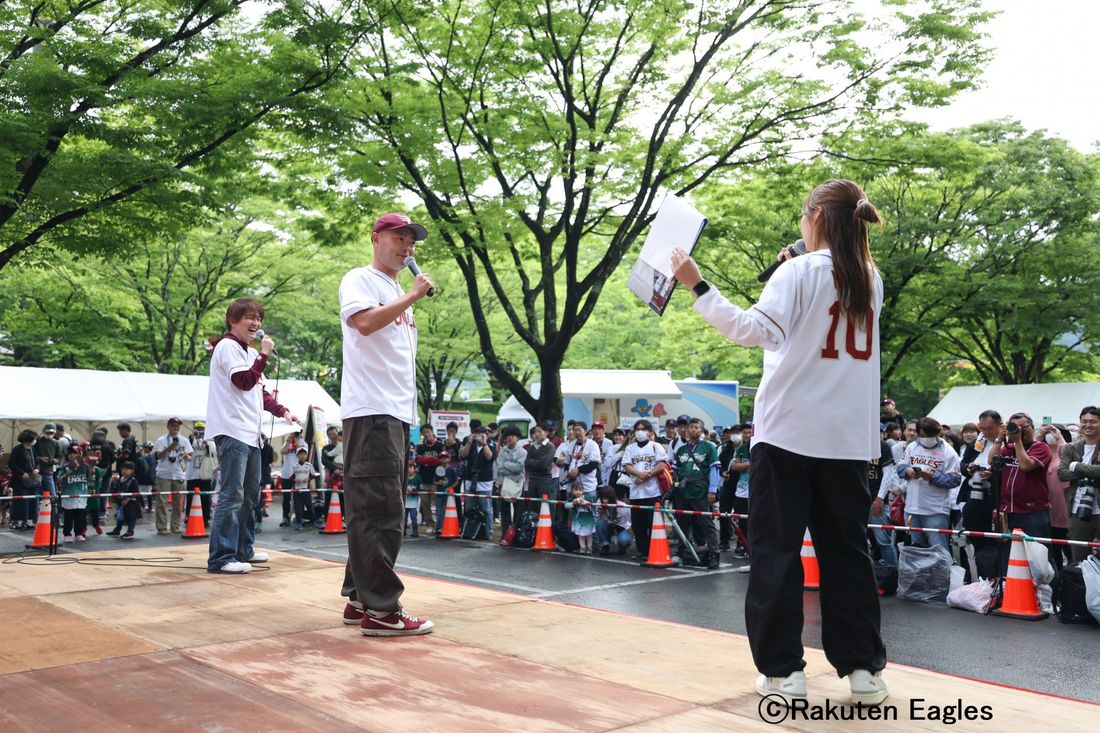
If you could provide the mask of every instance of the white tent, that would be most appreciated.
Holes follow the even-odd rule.
[[[1017,412],[1027,412],[1038,426],[1046,416],[1056,423],[1077,423],[1082,407],[1100,404],[1100,382],[1085,382],[1081,383],[1056,383],[1048,384],[964,386],[952,388],[936,407],[931,411],[930,416],[958,430],[966,422],[977,422],[979,414],[986,410],[997,410],[1005,419]]]
[[[180,417],[188,428],[197,420],[205,420],[209,377],[204,376],[0,366],[0,419],[12,432],[3,438],[13,444],[15,436],[22,428],[30,428],[40,432],[44,422],[64,422],[68,433],[86,440],[96,426],[105,425],[115,434],[115,424],[120,421],[130,422],[139,440],[153,440],[166,432],[166,420],[174,415]],[[316,381],[283,379],[278,384],[278,400],[303,421],[310,405],[323,409],[327,424],[340,424],[340,407]],[[280,417],[274,419],[273,436],[286,434],[296,429]],[[266,412],[263,427],[265,433],[272,433],[271,416]],[[267,389],[274,390],[274,380],[268,380]]]

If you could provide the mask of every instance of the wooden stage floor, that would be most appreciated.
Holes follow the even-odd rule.
[[[549,733],[553,731],[774,731],[777,727],[762,718],[786,715],[782,729],[803,731],[876,730],[1036,730],[1054,726],[1063,733],[1098,729],[1100,706],[894,665],[884,672],[892,692],[886,721],[837,719],[860,713],[847,704],[847,681],[838,679],[820,651],[807,649],[811,708],[797,713],[762,704],[753,690],[755,675],[746,638],[408,575],[404,600],[410,611],[435,621],[435,633],[413,638],[367,638],[341,623],[341,565],[272,551],[269,571],[240,577],[205,573],[206,545],[171,548],[145,548],[81,555],[83,563],[0,564],[0,731],[307,731],[311,733],[416,731]],[[123,558],[174,558],[178,561],[128,566]],[[945,716],[965,717],[967,705],[976,719],[945,725]],[[1035,660],[1037,676],[1050,660]],[[980,720],[985,706],[993,721]]]

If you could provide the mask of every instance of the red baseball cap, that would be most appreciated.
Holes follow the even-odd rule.
[[[413,222],[409,216],[403,213],[398,212],[394,212],[382,216],[376,219],[372,229],[372,233],[383,231],[405,228],[411,229],[414,233],[414,237],[415,241],[420,241],[426,239],[428,235],[427,230],[422,226]]]
[[[600,421],[594,421],[591,427],[594,428],[605,428],[604,422]]]

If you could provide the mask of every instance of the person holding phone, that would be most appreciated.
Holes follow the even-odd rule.
[[[906,480],[905,495],[907,524],[912,529],[920,528],[938,530],[949,529],[951,508],[962,480],[960,456],[941,436],[943,426],[933,418],[925,417],[917,422],[918,438],[906,447],[902,460],[896,468],[899,478]],[[950,552],[949,535],[936,532],[914,532],[910,535],[915,546],[939,546]]]

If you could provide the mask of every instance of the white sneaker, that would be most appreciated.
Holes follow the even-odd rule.
[[[254,552],[253,556],[250,558],[249,563],[264,563],[268,562],[269,558],[268,554],[265,552]]]
[[[247,573],[253,569],[249,563],[235,562],[229,562],[219,568],[217,572],[226,573]]]
[[[852,671],[848,677],[850,685],[852,702],[872,706],[876,706],[882,703],[888,695],[888,690],[885,682],[881,676],[881,672],[871,673],[867,670],[860,669]]]
[[[785,677],[768,677],[764,675],[759,676],[756,683],[756,690],[761,696],[780,695],[788,704],[794,699],[807,699],[806,677],[804,671],[796,671]]]

